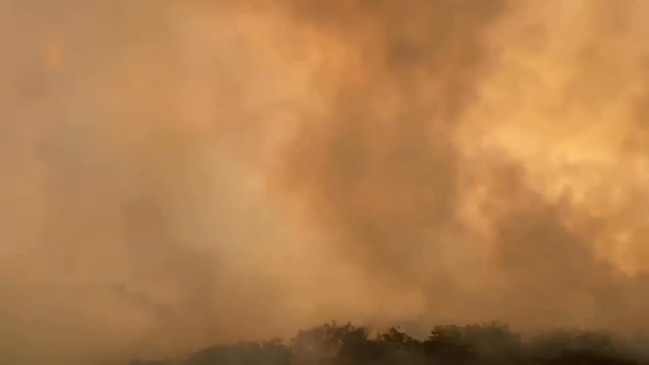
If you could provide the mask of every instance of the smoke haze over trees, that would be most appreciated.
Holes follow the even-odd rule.
[[[436,324],[501,321],[525,335],[561,328],[606,329],[625,337],[649,327],[649,85],[649,2],[642,0],[97,0],[0,0],[0,363],[11,365],[90,365],[179,356],[215,344],[290,336],[300,329],[336,318],[379,328],[411,320],[414,333],[425,333]]]
[[[286,344],[278,340],[263,342],[248,342],[231,345],[221,345],[205,348],[181,359],[152,361],[142,360],[132,360],[130,365],[237,365],[242,364],[284,365],[295,364],[344,365],[383,364],[406,365],[426,364],[503,365],[511,364],[560,365],[630,365],[647,363],[646,353],[625,344],[610,333],[604,332],[572,331],[564,330],[545,333],[524,339],[505,325],[498,323],[461,326],[453,325],[435,326],[424,339],[417,339],[394,327],[371,335],[367,328],[331,323],[300,332]]]

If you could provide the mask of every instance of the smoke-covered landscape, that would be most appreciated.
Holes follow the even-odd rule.
[[[649,329],[649,57],[649,1],[629,0],[0,0],[0,311],[0,365],[121,365],[142,360],[190,364],[408,364],[412,363],[629,364],[646,362],[645,330]]]

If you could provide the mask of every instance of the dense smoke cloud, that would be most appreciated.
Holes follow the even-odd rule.
[[[642,11],[643,4],[627,2],[613,9],[603,3],[548,4],[443,2],[427,5],[415,1],[396,4],[356,2],[345,11],[360,14],[327,19],[328,12],[315,10],[311,24],[327,24],[343,45],[346,61],[322,82],[324,90],[333,90],[325,113],[299,135],[288,170],[290,190],[301,189],[308,211],[341,253],[341,260],[350,260],[362,267],[368,281],[377,281],[387,295],[420,292],[419,310],[433,321],[458,321],[496,318],[533,328],[559,325],[628,327],[637,316],[632,308],[646,296],[638,254],[642,247],[643,225],[638,203],[645,197],[646,159],[638,149],[638,126],[646,122],[637,112],[645,86],[642,41],[647,31],[631,17]]]
[[[0,0],[3,48],[0,123],[0,360],[12,364],[85,364],[125,357],[173,354],[219,341],[282,335],[323,320],[338,318],[377,324],[420,318],[425,323],[504,320],[521,329],[572,326],[634,330],[646,327],[647,238],[649,89],[647,4],[641,1],[543,1],[382,0],[186,1],[74,1]]]

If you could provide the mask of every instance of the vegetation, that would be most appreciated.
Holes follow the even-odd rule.
[[[277,340],[260,343],[243,343],[210,347],[197,352],[178,362],[162,362],[132,361],[131,365],[323,365],[422,365],[426,364],[473,365],[633,365],[649,364],[640,354],[624,346],[612,334],[604,332],[569,331],[557,331],[536,336],[524,341],[521,336],[500,323],[464,326],[437,326],[432,329],[426,339],[416,339],[394,327],[372,336],[367,328],[355,326],[351,324],[340,325],[331,323],[298,333],[296,337],[287,343]]]

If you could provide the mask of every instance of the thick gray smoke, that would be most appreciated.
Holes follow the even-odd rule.
[[[626,332],[646,327],[647,273],[649,134],[648,4],[640,0],[608,1],[422,0],[140,1],[0,0],[3,54],[0,60],[0,319],[0,362],[10,364],[104,364],[132,356],[168,356],[216,342],[290,334],[293,330],[332,318],[375,324],[418,318],[424,323],[502,320],[527,330],[561,326],[606,327]]]

